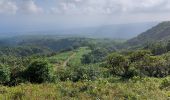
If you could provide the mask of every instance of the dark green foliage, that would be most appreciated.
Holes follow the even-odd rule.
[[[100,62],[106,59],[104,58],[107,56],[108,52],[106,49],[102,48],[97,48],[93,50],[92,51],[92,52],[88,54],[84,55],[83,54],[82,60],[81,60],[83,64],[87,64]]]
[[[169,69],[167,65],[166,60],[161,57],[153,56],[145,56],[143,60],[140,61],[135,63],[136,68],[141,72],[139,73],[141,77],[143,75],[153,77],[164,77],[168,75],[168,71]]]
[[[10,70],[8,66],[1,64],[0,65],[0,84],[2,84],[6,83],[10,81]]]
[[[15,66],[11,67],[11,80],[6,84],[9,86],[15,86],[20,84],[21,83],[25,83],[26,81],[24,77],[24,75],[25,67],[21,66]]]
[[[168,51],[165,43],[159,42],[155,42],[157,43],[150,43],[145,46],[144,49],[148,49],[151,50],[152,54],[156,55],[160,55],[166,53]]]
[[[107,62],[109,66],[110,66],[112,71],[114,75],[118,75],[127,78],[132,77],[137,75],[141,77],[143,76],[158,77],[167,77],[165,76],[169,75],[169,71],[170,69],[168,65],[168,61],[162,57],[158,56],[152,56],[152,55],[149,51],[145,50],[138,50],[133,52],[128,55],[123,55],[116,53],[111,54],[108,58]]]
[[[136,62],[144,59],[145,56],[148,56],[153,54],[148,50],[136,50],[138,51],[134,51],[129,54],[128,57],[131,63],[132,62]]]
[[[167,52],[166,47],[165,45],[161,44],[156,44],[154,45],[156,46],[151,49],[153,54],[155,55],[159,55],[163,54]]]
[[[169,40],[166,47],[167,51],[170,51],[170,40]]]
[[[84,54],[81,60],[81,63],[85,64],[89,64],[95,61],[93,60],[94,58],[92,55],[88,54],[85,55]]]
[[[129,67],[130,69],[129,63],[129,59],[128,59],[124,56],[120,54],[116,53],[114,53],[110,55],[109,56],[107,60],[108,63],[111,68],[112,71],[114,75],[116,75],[128,77],[129,75]]]
[[[54,77],[53,66],[48,63],[49,62],[43,61],[35,61],[31,63],[25,73],[25,78],[29,81],[33,83],[38,83],[49,82],[53,81]]]
[[[33,55],[38,54],[36,55],[40,54],[43,55],[48,54],[52,52],[50,49],[46,48],[37,47],[33,46],[18,46],[14,47],[4,47],[0,48],[0,55],[3,56],[1,55],[6,56],[16,56],[21,57]]]
[[[94,80],[99,77],[100,77],[100,73],[101,74],[99,70],[96,68],[92,66],[81,66],[79,67],[75,67],[64,69],[59,70],[57,73],[58,78],[62,81],[70,80],[74,82],[80,81],[83,80]]]
[[[166,61],[163,57],[157,56],[152,56],[152,54],[148,51],[137,51],[133,52],[133,53],[129,55],[129,59],[131,60],[131,66],[133,66],[137,71],[139,73],[137,74],[141,76],[145,75],[143,76],[158,77],[164,77],[168,75],[168,71],[169,69],[167,65],[167,59]]]
[[[24,46],[22,45],[26,46],[24,45],[31,46],[35,46],[49,48],[49,49],[54,51],[56,52],[64,50],[68,51],[66,50],[71,50],[79,47],[84,45],[85,44],[83,43],[88,41],[88,39],[82,38],[50,38],[36,39],[35,37],[35,39],[24,41],[19,43],[19,45]]]

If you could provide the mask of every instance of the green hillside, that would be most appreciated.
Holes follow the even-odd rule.
[[[168,20],[167,22],[163,22],[150,29],[134,38],[131,39],[127,41],[127,44],[131,46],[136,46],[145,44],[149,42],[153,42],[164,41],[170,40],[170,23]]]
[[[125,47],[131,47],[125,43],[121,40],[99,39],[84,38],[72,37],[57,37],[59,38],[52,37],[34,36],[31,38],[24,36],[27,38],[18,38],[14,37],[11,41],[10,39],[1,40],[3,45],[0,46],[0,99],[5,100],[75,100],[136,100],[167,100],[170,96],[170,41],[165,45],[159,44],[155,42],[151,45],[145,45],[140,47],[136,47],[136,49],[129,49]],[[158,40],[155,39],[154,41],[160,41],[159,37]]]

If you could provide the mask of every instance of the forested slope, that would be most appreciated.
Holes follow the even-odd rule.
[[[170,40],[170,23],[168,20],[167,22],[163,22],[150,29],[143,33],[142,33],[136,37],[131,39],[127,41],[127,44],[131,46],[141,45],[145,44],[149,42],[153,42],[164,41]]]

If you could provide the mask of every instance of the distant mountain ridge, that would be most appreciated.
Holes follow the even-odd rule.
[[[43,29],[41,30],[30,32],[16,32],[2,33],[0,34],[0,38],[6,36],[6,37],[18,35],[45,35],[60,35],[71,36],[75,36],[95,38],[103,38],[120,39],[128,39],[132,38],[136,36],[140,33],[143,32],[148,29],[157,24],[157,22],[145,22],[143,23],[136,23],[122,24],[104,25],[99,26],[78,28],[66,29],[57,29],[57,27],[56,26],[56,30],[48,31],[44,31],[46,30],[45,28],[43,32]]]
[[[145,32],[142,33],[136,37],[131,39],[126,42],[128,44],[134,46],[141,45],[151,42],[166,41],[170,40],[170,21],[164,21],[166,22],[162,22],[155,26]]]
[[[109,25],[105,25],[94,27],[79,28],[75,29],[65,30],[58,32],[61,34],[66,34],[70,35],[70,34],[84,37],[97,38],[103,38],[120,39],[128,39],[132,38],[136,36],[140,33],[143,32],[157,24],[157,22],[147,22],[145,23],[138,23],[122,24]]]

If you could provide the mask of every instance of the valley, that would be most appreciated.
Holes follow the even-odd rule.
[[[84,37],[61,37],[56,35],[50,36],[43,35],[39,36],[20,36],[9,38],[1,39],[0,46],[0,99],[4,100],[61,100],[97,100],[95,99],[107,100],[168,100],[170,96],[170,56],[169,29],[170,22],[163,22],[136,37],[128,40],[107,39]]]

